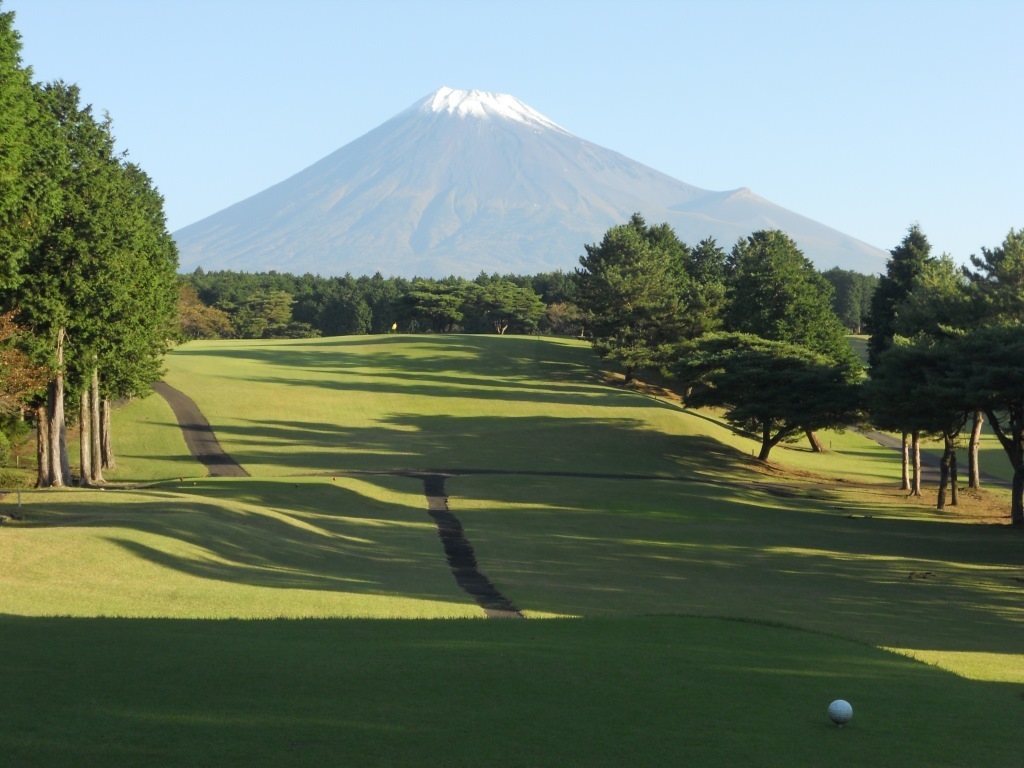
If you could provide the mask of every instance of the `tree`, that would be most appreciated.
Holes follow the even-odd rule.
[[[1018,231],[1011,229],[1001,246],[993,249],[982,248],[982,256],[971,255],[970,260],[974,269],[965,268],[964,272],[974,289],[977,302],[977,311],[986,324],[999,324],[1009,322],[1019,322],[1024,315],[1024,230]]]
[[[532,288],[519,287],[509,280],[501,278],[480,283],[476,282],[467,285],[464,303],[464,316],[467,332],[495,332],[502,336],[509,330],[519,334],[535,332],[545,311],[545,306]]]
[[[923,334],[934,337],[948,336],[956,331],[977,325],[978,315],[970,300],[968,281],[962,270],[947,253],[937,258],[930,257],[921,264],[917,275],[913,278],[903,299],[897,303],[890,327],[896,335],[910,338]]]
[[[942,254],[939,258],[927,257],[916,276],[912,279],[908,293],[897,305],[892,326],[894,333],[909,338],[925,335],[934,338],[946,338],[978,325],[981,320],[978,301],[972,301],[970,286],[962,268],[947,254]],[[977,408],[972,415],[973,423],[968,448],[968,460],[969,488],[980,488],[979,452],[983,413]],[[919,456],[915,455],[915,461],[919,461]]]
[[[870,324],[870,334],[868,342],[869,364],[874,365],[879,355],[891,345],[898,306],[906,298],[912,287],[914,280],[922,270],[930,254],[931,246],[918,225],[914,223],[898,246],[890,251],[891,258],[887,261],[886,272],[880,279],[871,301]]]
[[[667,224],[649,228],[640,214],[634,214],[629,223],[613,227],[606,232],[600,244],[587,244],[575,274],[579,306],[586,314],[595,351],[618,362],[624,367],[626,381],[631,382],[635,369],[656,366],[664,362],[666,347],[690,336],[689,315],[683,301],[687,280],[682,261],[686,251]]]
[[[226,312],[203,303],[193,285],[183,282],[179,286],[178,311],[181,335],[186,339],[211,339],[230,338],[233,333],[230,318]]]
[[[959,367],[959,340],[954,337],[933,337],[921,335],[912,340],[896,336],[890,346],[879,355],[867,388],[867,397],[872,421],[882,428],[899,430],[903,432],[932,434],[942,438],[944,449],[940,467],[941,475],[937,503],[939,510],[945,506],[947,488],[952,490],[952,504],[957,505],[958,497],[956,451],[958,437],[971,413],[975,410],[972,394]]]
[[[24,329],[15,321],[16,310],[0,314],[0,414],[20,414],[27,406],[27,399],[44,389],[49,379],[49,371],[33,363],[26,353],[16,346],[17,337],[24,333]]]
[[[52,171],[64,161],[64,147],[59,138],[56,124],[51,115],[43,106],[41,91],[31,82],[31,69],[22,66],[20,36],[13,26],[13,12],[0,12],[0,293],[15,288],[22,278],[24,261],[57,212],[59,201],[55,176]]]
[[[864,324],[870,313],[870,303],[878,282],[877,276],[863,274],[834,267],[821,273],[833,288],[832,309],[848,331],[855,334],[860,334]]]
[[[958,339],[956,352],[965,389],[971,393],[974,405],[982,408],[1014,471],[1012,482],[1011,505],[1011,522],[1017,526],[1024,526],[1024,328],[1018,324],[979,328]]]
[[[428,330],[442,333],[451,331],[461,324],[463,319],[464,291],[463,281],[455,281],[434,283],[421,279],[414,280],[404,298],[411,319]]]
[[[70,481],[65,428],[65,397],[79,406],[79,419],[90,440],[89,451],[83,443],[82,482],[100,482],[103,446],[109,442],[103,432],[107,419],[100,417],[101,368],[107,395],[138,393],[142,384],[159,378],[159,360],[174,333],[177,255],[163,216],[163,201],[144,172],[115,153],[110,118],[97,122],[89,106],[81,107],[78,87],[55,83],[43,88],[44,102],[57,123],[68,161],[52,170],[60,195],[60,212],[30,252],[14,297],[35,340],[30,353],[53,372],[45,402],[37,405],[37,424],[40,441],[38,485],[64,485]]]
[[[727,253],[717,244],[714,238],[706,238],[684,256],[684,269],[689,278],[687,305],[693,319],[694,327],[690,333],[694,337],[720,329],[726,304]]]
[[[685,400],[687,406],[724,408],[726,420],[736,428],[759,436],[761,444],[758,459],[765,462],[774,446],[801,433],[826,428],[843,428],[859,416],[859,365],[833,359],[796,344],[769,340],[749,334],[726,333],[707,335],[682,347],[682,358],[672,367],[672,372],[688,389]]]
[[[852,365],[855,359],[844,328],[831,309],[831,287],[787,235],[779,230],[761,230],[737,242],[729,257],[728,296],[729,302],[725,317],[726,330],[737,333],[752,334],[770,340],[803,346],[814,352],[846,365]]]

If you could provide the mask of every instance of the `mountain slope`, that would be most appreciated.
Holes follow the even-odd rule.
[[[575,136],[511,96],[443,88],[373,130],[283,182],[175,233],[183,269],[270,270],[294,272],[440,276],[451,274],[472,276],[480,272],[525,273],[574,268],[585,243],[598,241],[607,228],[640,211],[650,223],[670,222],[684,242],[693,243],[712,235],[725,247],[757,228],[775,227],[788,231],[820,268],[837,265],[869,273],[883,270],[886,253],[775,205],[746,190],[711,192],[693,187]]]

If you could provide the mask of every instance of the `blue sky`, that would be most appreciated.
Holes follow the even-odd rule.
[[[174,231],[282,180],[375,127],[443,85],[511,94],[576,134],[706,190],[751,187],[758,195],[884,249],[895,247],[911,223],[918,222],[937,250],[960,260],[1001,242],[1011,227],[1024,228],[1024,46],[1024,4],[1017,0],[946,2],[791,2],[523,1],[514,3],[288,0],[2,0],[1,10],[15,12],[25,61],[38,79],[76,82],[96,109],[110,111],[120,148],[150,173],[165,196],[169,227]]]

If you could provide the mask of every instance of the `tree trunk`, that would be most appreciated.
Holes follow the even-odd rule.
[[[950,472],[951,494],[950,506],[958,506],[958,460],[955,441],[950,439]]]
[[[1014,526],[1024,526],[1024,408],[1018,405],[1010,408],[1005,418],[1005,422],[1000,422],[997,411],[985,409],[985,414],[993,431],[1003,448],[1014,470],[1011,495],[1011,521]]]
[[[902,477],[900,490],[911,490],[910,477],[910,447],[909,434],[906,432],[902,432]]]
[[[937,508],[941,510],[945,507],[947,489],[949,488],[951,479],[955,477],[955,444],[952,438],[947,434],[944,435],[944,449],[940,464],[940,481],[937,502]],[[954,485],[953,490],[953,506],[956,502],[956,490]]]
[[[810,444],[812,452],[817,453],[824,453],[825,450],[819,438],[813,430],[807,429],[805,432]]]
[[[47,407],[49,418],[48,432],[49,452],[49,469],[48,486],[59,487],[66,486],[70,479],[70,468],[67,450],[64,402],[64,344],[67,332],[61,327],[58,332],[56,354],[56,373],[48,388],[48,400]]]
[[[90,409],[91,400],[88,386],[81,393],[79,426],[80,466],[80,476],[79,485],[84,487],[89,485],[92,474],[92,445]]]
[[[90,483],[95,484],[105,483],[102,472],[102,450],[100,408],[99,382],[98,369],[94,368],[89,390],[90,400],[89,406],[90,434],[92,440],[91,453],[92,460],[91,464]]]
[[[1015,466],[1012,484],[1011,515],[1011,523],[1015,526],[1024,526],[1024,464],[1019,463]]]
[[[36,408],[37,442],[37,487],[48,487],[50,478],[49,459],[49,420],[46,405],[41,405]]]
[[[916,496],[921,496],[921,468],[920,445],[920,433],[916,430],[911,433],[911,447],[913,466],[913,480],[912,484],[911,495]]]
[[[762,441],[758,459],[763,462],[767,460],[775,441],[771,440],[770,424],[766,423],[765,424],[762,429]]]
[[[969,476],[968,487],[974,489],[980,489],[981,485],[980,480],[979,450],[981,430],[984,422],[983,412],[980,409],[974,412],[972,429],[968,451],[968,472]]]
[[[100,428],[101,434],[102,468],[110,470],[116,469],[116,461],[112,446],[111,432],[112,412],[112,405],[109,399],[103,399],[101,406],[101,415]]]

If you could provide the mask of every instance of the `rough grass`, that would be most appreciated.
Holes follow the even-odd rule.
[[[999,494],[966,495],[964,507],[940,514],[895,492],[899,457],[852,432],[823,436],[830,453],[814,455],[801,444],[776,448],[769,468],[750,460],[753,441],[730,430],[711,413],[688,413],[667,393],[641,393],[610,385],[587,347],[570,341],[532,338],[390,336],[300,341],[186,344],[169,358],[169,382],[197,400],[225,445],[255,478],[211,479],[188,457],[169,410],[156,397],[130,405],[117,416],[120,490],[25,493],[24,519],[0,526],[0,632],[14,639],[3,663],[8,719],[0,744],[9,765],[666,765],[806,765],[828,759],[871,765],[1017,765],[1019,758],[1023,558],[1019,535],[992,514]],[[485,573],[532,617],[585,617],[539,621],[368,621],[366,617],[482,617],[453,583],[415,478],[339,474],[366,469],[458,470],[447,487]],[[855,704],[855,722],[842,731],[828,726],[824,708],[837,696]],[[277,617],[319,617],[305,621],[228,621]],[[601,473],[662,479],[595,478]],[[962,676],[908,659],[906,653]]]

